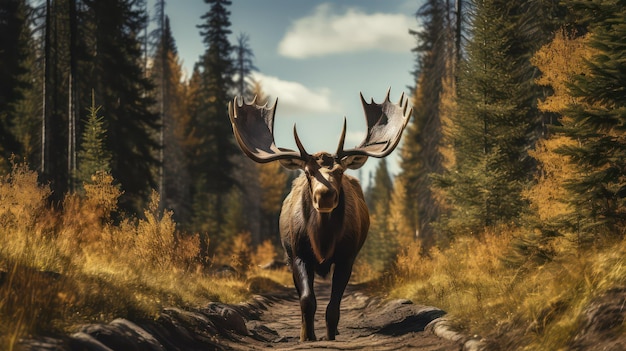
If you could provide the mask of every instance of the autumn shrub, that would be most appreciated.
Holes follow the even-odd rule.
[[[551,259],[542,261],[530,259],[524,264],[510,264],[507,258],[516,253],[513,243],[520,237],[527,235],[524,230],[516,227],[501,226],[496,228],[488,228],[482,236],[457,237],[447,248],[433,248],[426,255],[420,254],[419,244],[413,244],[398,256],[392,277],[384,288],[391,290],[390,297],[410,298],[417,303],[436,306],[448,312],[455,328],[469,335],[477,335],[485,339],[491,349],[503,349],[557,350],[566,348],[576,335],[586,306],[594,298],[611,289],[626,287],[626,241],[620,240],[591,249],[581,249],[565,237],[556,238],[553,243],[554,251]]]
[[[251,233],[247,232],[238,234],[234,237],[231,249],[229,250],[231,253],[230,260],[230,264],[240,275],[246,276],[248,272],[252,267]]]
[[[122,192],[108,173],[97,173],[84,187],[84,194],[68,194],[58,208],[49,203],[50,187],[38,183],[36,172],[30,170],[27,164],[14,162],[10,173],[0,179],[0,349],[13,350],[21,337],[43,334],[71,332],[76,324],[92,322],[106,322],[116,318],[153,318],[164,306],[191,307],[201,305],[209,301],[238,302],[249,296],[246,283],[241,279],[213,277],[199,265],[200,241],[198,235],[179,232],[170,212],[159,209],[159,198],[155,192],[142,217],[124,216],[117,213],[117,199]]]
[[[268,239],[263,241],[260,245],[257,246],[255,251],[252,256],[252,263],[256,266],[260,266],[271,262],[278,258],[279,255],[275,246],[270,239]]]

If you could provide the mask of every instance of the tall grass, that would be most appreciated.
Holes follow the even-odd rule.
[[[48,203],[50,187],[38,183],[36,173],[30,170],[26,164],[14,163],[11,173],[0,179],[0,349],[12,350],[20,338],[36,335],[68,332],[77,324],[89,322],[105,322],[117,317],[136,318],[152,318],[165,306],[197,306],[209,301],[238,302],[250,296],[245,276],[223,277],[208,273],[208,268],[200,264],[201,248],[199,236],[178,232],[170,212],[159,211],[159,197],[155,192],[143,216],[124,218],[116,222],[112,219],[120,192],[109,175],[104,173],[94,175],[91,182],[85,185],[85,194],[68,194],[59,210]],[[251,267],[249,277],[256,271]]]
[[[394,279],[387,283],[393,297],[408,297],[419,303],[437,306],[447,311],[458,329],[470,335],[481,335],[496,349],[554,350],[566,348],[576,334],[585,308],[591,299],[614,287],[626,286],[626,241],[607,242],[600,248],[581,250],[564,238],[557,238],[552,244],[555,250],[553,259],[545,262],[530,260],[512,265],[509,259],[513,254],[512,244],[524,235],[520,229],[503,226],[489,229],[480,237],[459,237],[447,248],[442,250],[434,249],[426,256],[420,255],[418,246],[410,247],[397,258]]]

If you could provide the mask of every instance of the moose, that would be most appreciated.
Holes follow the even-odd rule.
[[[299,297],[302,317],[300,341],[315,341],[314,318],[317,307],[314,286],[315,273],[325,278],[333,268],[330,300],[326,310],[326,340],[335,340],[340,314],[340,303],[351,274],[353,264],[366,238],[369,227],[369,213],[359,181],[343,172],[347,169],[357,169],[363,166],[369,157],[383,158],[395,149],[408,122],[412,111],[408,106],[408,100],[403,93],[398,103],[394,104],[389,99],[390,89],[383,102],[377,105],[373,99],[368,104],[360,93],[367,124],[367,134],[362,143],[355,148],[345,150],[346,121],[345,116],[338,147],[334,154],[323,152],[309,154],[302,145],[295,126],[293,132],[298,151],[275,146],[274,137],[274,117],[278,99],[273,106],[256,104],[256,96],[250,104],[235,97],[228,108],[235,138],[242,151],[252,160],[259,163],[278,161],[287,169],[299,169],[304,171],[293,182],[291,191],[284,200],[279,219],[281,240]]]

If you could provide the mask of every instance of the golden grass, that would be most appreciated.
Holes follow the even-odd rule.
[[[54,209],[47,203],[50,189],[37,183],[37,175],[24,164],[14,164],[11,173],[0,180],[0,349],[13,350],[19,339],[34,335],[70,332],[77,324],[92,322],[106,322],[118,317],[133,318],[154,318],[165,306],[194,307],[213,301],[236,303],[248,299],[251,293],[245,277],[221,277],[211,273],[209,268],[200,264],[200,236],[179,233],[170,213],[159,211],[159,199],[156,192],[142,218],[125,218],[118,225],[111,220],[120,192],[108,174],[97,174],[85,188],[85,194],[81,196],[74,194],[66,197],[61,210]],[[270,274],[252,269],[247,277],[263,274],[269,279]],[[274,248],[266,244],[260,255],[264,257]],[[285,280],[284,274],[278,274],[279,279]]]
[[[467,334],[493,338],[492,342],[505,349],[555,350],[565,348],[575,335],[585,308],[591,299],[612,288],[626,286],[626,241],[608,243],[602,248],[580,250],[564,238],[556,239],[552,246],[557,248],[553,259],[541,265],[530,261],[517,265],[510,265],[504,258],[511,254],[511,243],[523,234],[518,228],[499,227],[487,230],[481,237],[459,237],[447,248],[442,250],[434,249],[426,256],[421,256],[418,245],[410,247],[398,257],[393,281],[386,283],[393,297],[409,298],[420,304],[430,304],[446,310],[455,322],[455,327]]]

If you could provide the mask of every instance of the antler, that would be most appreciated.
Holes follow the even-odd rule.
[[[298,136],[294,124],[294,135],[299,152],[289,149],[277,147],[275,144],[273,133],[275,109],[278,101],[277,98],[273,106],[269,107],[266,105],[256,105],[256,95],[252,102],[248,104],[242,99],[241,103],[238,102],[236,96],[229,104],[228,108],[235,138],[243,152],[254,161],[261,163],[265,163],[277,160],[292,159],[303,159],[308,155],[304,149]]]
[[[375,103],[372,98],[370,103],[367,103],[361,93],[360,95],[367,123],[368,130],[365,138],[361,144],[353,149],[343,150],[346,130],[346,122],[344,118],[344,124],[337,153],[338,157],[352,156],[357,155],[381,158],[387,156],[395,149],[399,142],[401,135],[409,120],[413,109],[408,107],[408,98],[402,93],[399,101],[395,104],[390,101],[390,89],[389,89],[384,101],[380,104]]]

